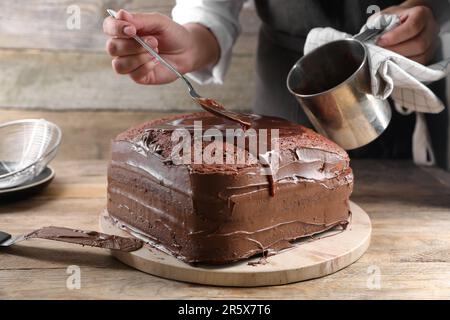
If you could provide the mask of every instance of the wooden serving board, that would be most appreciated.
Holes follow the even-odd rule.
[[[317,235],[318,239],[311,241],[301,241],[292,248],[267,258],[265,263],[259,263],[261,258],[246,259],[241,262],[223,266],[191,266],[149,245],[145,246],[139,250],[130,253],[111,251],[114,256],[125,264],[147,273],[169,279],[193,283],[221,286],[253,287],[257,286],[280,285],[325,276],[344,268],[359,259],[369,246],[372,228],[370,219],[366,212],[351,201],[350,206],[352,214],[351,222],[345,231],[333,230]],[[124,236],[130,236],[118,227],[107,217],[106,209],[100,216],[100,228],[102,232]]]

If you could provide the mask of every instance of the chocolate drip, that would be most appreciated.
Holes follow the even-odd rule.
[[[97,231],[84,231],[61,227],[49,226],[33,231],[25,236],[26,239],[37,238],[72,243],[81,245],[129,252],[137,250],[141,248],[143,244],[141,240],[133,238],[128,238],[96,232]]]

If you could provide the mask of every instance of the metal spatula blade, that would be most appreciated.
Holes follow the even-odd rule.
[[[0,247],[9,247],[21,241],[32,239],[40,239],[70,243],[86,246],[96,247],[104,249],[119,250],[128,252],[137,250],[141,248],[144,243],[140,240],[132,237],[130,238],[125,238],[120,236],[107,234],[94,231],[87,231],[61,227],[45,227],[33,231],[33,232],[21,235],[13,236],[8,233],[0,231]],[[68,230],[71,234],[61,234],[51,235],[45,234],[45,230]],[[95,241],[82,241],[91,235],[96,236]],[[119,243],[123,243],[126,240],[126,244],[122,245]],[[108,241],[106,245],[104,240]]]

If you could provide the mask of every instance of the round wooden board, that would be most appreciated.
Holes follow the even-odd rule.
[[[221,286],[229,286],[248,287],[286,284],[324,276],[335,272],[351,264],[360,258],[369,246],[371,233],[371,222],[367,213],[351,201],[350,206],[352,214],[351,222],[345,231],[337,233],[336,230],[323,233],[319,235],[317,240],[300,242],[292,248],[268,257],[265,264],[257,263],[261,258],[247,259],[241,262],[223,266],[191,266],[147,244],[139,250],[130,253],[115,251],[111,251],[114,256],[125,264],[147,273],[169,279],[193,283]],[[125,236],[129,236],[126,232],[117,227],[111,220],[106,218],[107,214],[106,210],[100,215],[100,229],[105,233]],[[327,237],[330,233],[334,233],[334,235]],[[253,261],[257,264],[248,264]]]

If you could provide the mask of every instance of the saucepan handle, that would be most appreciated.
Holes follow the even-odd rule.
[[[364,31],[358,34],[353,36],[354,39],[359,41],[364,42],[369,40],[380,34],[383,30],[384,29],[376,28],[374,29],[367,29]]]

